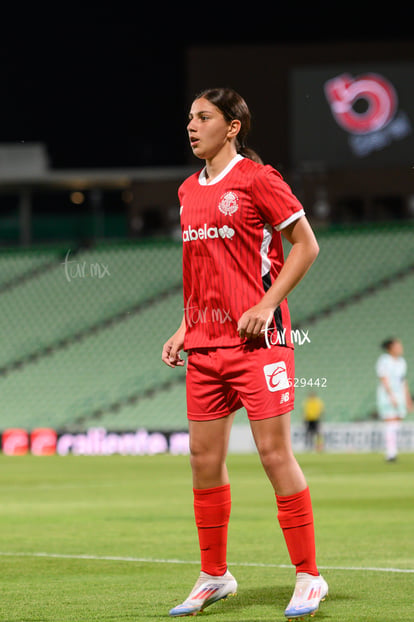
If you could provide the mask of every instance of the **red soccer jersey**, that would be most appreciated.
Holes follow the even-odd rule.
[[[238,320],[245,311],[258,303],[279,273],[284,262],[283,250],[280,230],[304,214],[303,207],[279,173],[269,165],[263,165],[238,155],[233,159],[222,173],[207,184],[204,169],[186,179],[180,187],[178,193],[180,204],[183,245],[183,271],[184,311],[186,326],[184,349],[240,345],[242,341],[237,332]],[[279,335],[279,344],[292,347],[290,317],[286,298],[274,313]]]

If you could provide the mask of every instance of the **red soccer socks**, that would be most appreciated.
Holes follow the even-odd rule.
[[[223,486],[206,489],[193,489],[194,497],[194,510],[196,526],[197,526],[201,557],[201,570],[209,575],[221,576],[227,571],[227,538],[231,507],[231,500],[230,485],[228,484]]]
[[[209,575],[220,576],[227,571],[227,538],[231,507],[231,501],[230,484],[207,489],[193,489],[194,497],[194,511],[199,541],[201,557],[201,570]],[[282,529],[291,561],[296,568],[296,572],[302,572],[317,576],[319,574],[315,558],[315,541],[313,515],[310,493],[308,487],[297,494],[286,496],[276,496],[278,511],[278,519]]]
[[[313,513],[309,487],[296,494],[287,496],[276,496],[279,523],[282,529],[289,554],[292,563],[296,568],[296,572],[304,572],[315,576],[319,574],[316,564],[315,555],[315,542]]]

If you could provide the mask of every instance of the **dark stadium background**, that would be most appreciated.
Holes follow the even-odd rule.
[[[158,165],[178,165],[186,163],[189,156],[183,128],[186,115],[188,78],[186,68],[187,53],[194,46],[276,45],[285,43],[318,45],[324,43],[346,46],[348,42],[375,42],[380,46],[385,41],[413,41],[411,12],[408,6],[383,9],[378,6],[365,12],[356,6],[342,7],[337,11],[330,5],[314,5],[305,8],[272,6],[250,14],[241,8],[183,6],[165,6],[158,10],[148,6],[117,7],[103,3],[93,8],[54,7],[43,14],[33,9],[33,20],[28,12],[3,21],[0,42],[2,131],[0,141],[42,141],[46,143],[53,168],[67,168]]]

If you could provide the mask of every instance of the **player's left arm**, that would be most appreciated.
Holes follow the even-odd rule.
[[[315,260],[319,252],[319,246],[312,229],[306,217],[302,216],[284,228],[281,232],[287,240],[291,243],[292,247],[278,276],[260,302],[243,313],[238,322],[238,332],[240,337],[254,338],[259,336],[265,329],[267,323],[273,315],[274,311],[302,279]]]

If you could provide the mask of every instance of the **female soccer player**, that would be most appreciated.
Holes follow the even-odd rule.
[[[193,154],[206,162],[202,170],[186,179],[179,189],[183,246],[184,313],[180,328],[163,346],[162,360],[171,367],[185,365],[179,351],[187,351],[187,405],[195,516],[201,556],[201,574],[187,599],[169,612],[171,616],[195,615],[211,604],[236,592],[237,582],[227,568],[227,531],[231,506],[231,495],[226,460],[230,431],[236,409],[245,406],[263,467],[275,491],[278,516],[292,564],[296,567],[296,587],[284,615],[292,619],[316,612],[329,587],[316,566],[313,514],[310,494],[304,475],[293,454],[290,439],[290,413],[294,406],[294,356],[287,296],[303,277],[317,256],[319,248],[302,206],[278,172],[245,146],[245,142],[250,126],[250,112],[243,98],[233,90],[220,88],[203,91],[192,103],[187,129]],[[292,246],[284,262],[281,232]]]
[[[413,406],[411,397],[406,377],[407,371],[407,364],[403,354],[403,345],[399,339],[392,338],[383,342],[381,346],[384,351],[377,360],[376,371],[378,379],[377,398],[378,415],[385,423],[385,457],[387,461],[396,461],[398,454],[398,432],[401,422],[405,418],[407,411],[412,410]]]

